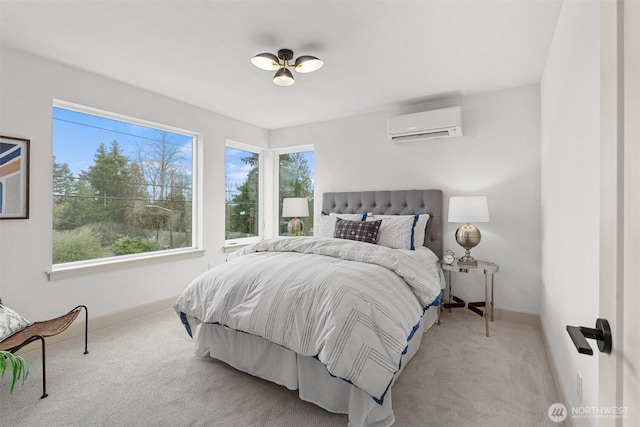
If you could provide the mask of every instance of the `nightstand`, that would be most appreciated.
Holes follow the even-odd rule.
[[[449,302],[441,305],[441,309],[448,308],[450,312],[452,307],[463,307],[466,305],[468,309],[485,318],[486,336],[489,337],[489,319],[493,322],[494,294],[494,274],[499,271],[499,265],[492,263],[478,260],[476,266],[459,264],[457,259],[451,264],[446,264],[441,261],[439,263],[442,269],[447,272],[448,278],[448,284]],[[485,300],[480,302],[466,302],[452,294],[452,272],[468,274],[484,274],[485,278]],[[491,286],[491,295],[489,301],[489,278]]]

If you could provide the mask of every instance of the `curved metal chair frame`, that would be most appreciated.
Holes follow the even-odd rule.
[[[66,330],[75,320],[84,307],[85,313],[85,349],[84,354],[88,354],[88,312],[87,307],[83,305],[79,305],[66,314],[56,318],[48,320],[35,322],[31,325],[12,335],[0,342],[0,350],[8,351],[14,353],[32,342],[41,340],[42,361],[43,394],[40,398],[46,398],[48,395],[46,391],[46,369],[45,338],[56,335]]]

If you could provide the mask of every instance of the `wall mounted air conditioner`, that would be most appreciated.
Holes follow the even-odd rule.
[[[389,118],[388,123],[388,135],[396,143],[429,140],[440,138],[458,137],[463,135],[462,122],[462,110],[460,106],[421,112]]]

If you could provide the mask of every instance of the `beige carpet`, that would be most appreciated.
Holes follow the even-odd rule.
[[[169,310],[137,321],[90,333],[88,355],[83,355],[82,337],[47,346],[48,398],[41,400],[41,370],[39,349],[22,353],[30,365],[31,373],[26,383],[9,396],[7,376],[0,380],[0,426],[334,426],[347,426],[347,416],[332,414],[298,399],[296,393],[235,370],[222,363],[192,356],[193,346],[174,312]],[[427,331],[422,347],[393,388],[393,404],[398,426],[558,426],[546,416],[549,405],[559,402],[538,328],[498,320],[491,324],[492,337],[484,337],[484,319],[458,311],[443,313],[443,324]]]

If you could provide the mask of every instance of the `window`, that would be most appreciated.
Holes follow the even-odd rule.
[[[287,225],[292,218],[283,218],[282,213],[283,199],[291,197],[300,197],[307,198],[309,205],[309,217],[305,218],[301,218],[304,224],[303,235],[312,235],[314,224],[314,154],[313,147],[304,146],[304,150],[311,148],[309,151],[303,151],[283,153],[279,154],[278,161],[278,234],[282,236],[290,235]]]
[[[186,132],[114,114],[56,101],[53,112],[53,264],[92,260],[160,251],[174,251],[180,248],[192,248],[194,216],[193,202],[194,158],[196,136]]]
[[[227,243],[245,243],[260,237],[261,203],[260,199],[262,191],[261,165],[262,161],[261,151],[248,145],[228,141],[226,149],[225,202],[225,239]]]

